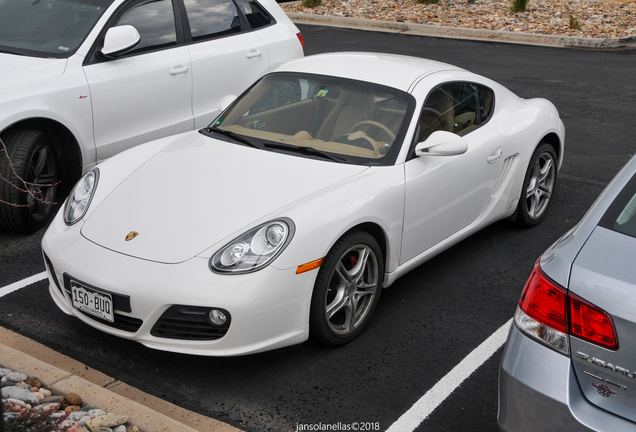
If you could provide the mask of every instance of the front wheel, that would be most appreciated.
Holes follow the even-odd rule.
[[[520,198],[517,209],[515,222],[522,226],[529,227],[536,225],[542,221],[545,216],[556,186],[557,174],[556,168],[557,164],[556,154],[552,146],[543,142],[535,151],[530,160],[524,181]]]
[[[371,235],[363,231],[356,231],[345,236],[336,243],[326,257],[318,273],[311,302],[310,323],[310,334],[312,338],[328,345],[336,346],[346,344],[358,336],[367,324],[379,300],[384,274],[384,261],[379,245]]]
[[[58,166],[54,150],[45,133],[37,130],[23,129],[15,129],[4,135],[3,139],[7,152],[0,153],[0,200],[5,202],[0,203],[0,229],[24,233],[32,233],[46,225],[54,210],[58,181]]]

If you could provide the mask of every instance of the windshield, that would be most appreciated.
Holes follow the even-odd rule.
[[[0,52],[5,52],[44,57],[52,57],[61,58],[70,56],[80,45],[103,13],[114,0],[0,0]]]
[[[226,111],[218,118],[212,127],[243,136],[260,148],[275,151],[289,152],[307,157],[318,157],[319,153],[335,155],[335,159],[357,164],[372,165],[388,165],[394,163],[404,138],[415,104],[413,97],[400,90],[359,81],[332,77],[281,72],[267,75],[246,92]]]

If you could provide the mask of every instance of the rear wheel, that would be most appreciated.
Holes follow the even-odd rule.
[[[557,174],[556,170],[557,162],[556,154],[553,147],[545,143],[541,143],[532,155],[524,181],[521,195],[516,212],[516,217],[515,222],[522,226],[529,227],[536,225],[542,221],[545,216],[556,186]]]
[[[52,214],[56,204],[56,200],[59,173],[55,152],[50,142],[42,131],[27,129],[17,129],[4,134],[3,139],[7,152],[0,154],[0,200],[5,202],[0,204],[0,229],[24,233],[34,232],[45,226]]]
[[[312,298],[310,318],[310,333],[312,338],[329,345],[343,345],[357,337],[367,325],[380,297],[384,273],[384,263],[380,248],[376,240],[369,234],[363,231],[356,231],[340,239],[333,247],[325,259],[318,273]]]

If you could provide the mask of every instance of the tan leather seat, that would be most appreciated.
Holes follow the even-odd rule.
[[[361,121],[366,120],[373,119],[373,95],[348,92],[343,91],[335,100],[323,100],[319,103],[327,104],[332,103],[333,105],[326,116],[316,135],[316,138],[331,141],[343,135],[353,132],[353,127]]]

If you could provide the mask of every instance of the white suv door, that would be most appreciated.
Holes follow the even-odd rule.
[[[178,44],[173,6],[170,0],[140,2],[125,10],[111,26],[130,25],[136,28],[141,37],[139,44],[125,55],[112,59],[105,59],[96,54],[84,69],[90,88],[92,102],[97,162],[140,143],[193,129],[192,100],[192,74],[190,57],[187,49],[182,43]]]
[[[246,83],[252,83],[270,70],[269,56],[267,46],[255,31],[251,31],[250,24],[245,17],[246,10],[240,15],[235,4],[227,0],[184,0],[190,36],[189,50],[193,69],[193,108],[196,128],[204,127],[212,122],[218,113],[217,102],[226,95],[240,95],[246,88]],[[266,19],[272,19],[264,13]]]

